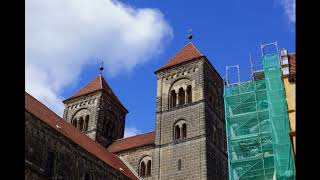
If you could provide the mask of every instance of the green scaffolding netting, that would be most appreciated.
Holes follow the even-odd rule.
[[[277,53],[273,56],[263,56],[265,79],[259,80],[254,80],[234,85],[229,85],[224,88],[224,94],[226,118],[226,123],[228,151],[229,177],[230,180],[240,180],[253,179],[257,180],[276,179],[295,179],[295,174],[292,151],[290,142],[289,131],[289,123],[286,105],[286,101],[281,77],[281,73]]]
[[[281,71],[279,62],[278,58],[278,54],[272,54],[268,55],[264,55],[263,58],[264,71],[265,73],[267,93],[270,111],[269,111],[271,123],[273,146],[275,157],[274,159],[275,163],[276,175],[277,179],[290,180],[295,178],[295,169],[293,155],[292,147],[289,134],[290,128],[288,115],[287,110],[286,98],[284,90],[283,83],[281,77]]]

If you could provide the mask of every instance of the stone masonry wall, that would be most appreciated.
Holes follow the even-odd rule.
[[[83,110],[82,112],[80,111],[84,109],[87,110],[89,114],[89,118],[88,131],[84,132],[84,133],[88,135],[91,139],[96,140],[96,133],[98,120],[97,116],[98,112],[98,108],[100,103],[101,93],[94,93],[86,96],[82,96],[78,98],[73,99],[69,101],[65,104],[64,114],[63,118],[70,124],[75,115],[81,116],[83,117],[88,114],[82,114]],[[80,112],[80,114],[77,113]]]
[[[98,92],[79,97],[66,102],[65,103],[64,117],[70,124],[74,118],[83,117],[83,118],[87,115],[89,115],[89,120],[88,131],[82,131],[92,139],[96,141],[100,144],[106,147],[114,141],[119,138],[123,138],[124,132],[125,117],[127,112],[123,109],[121,105],[108,95],[98,90]]]
[[[206,156],[205,116],[204,88],[203,65],[203,58],[183,64],[157,73],[158,80],[157,87],[156,131],[155,168],[158,172],[159,179],[196,179],[207,179]],[[191,84],[192,90],[192,102],[172,108],[169,106],[170,92],[173,88],[178,89]],[[174,124],[180,120],[185,120],[187,127],[187,134],[186,138],[180,139],[174,139]],[[178,169],[179,161],[181,162],[181,169]]]
[[[25,159],[26,163],[25,170],[25,180],[42,179],[48,179],[50,170],[52,170],[52,174],[51,179],[61,179],[68,180],[83,179],[86,174],[88,176],[92,179],[105,179],[112,180],[129,179],[104,162],[92,155],[76,144],[55,131],[46,124],[29,113],[25,111]],[[52,163],[52,168],[47,168],[51,161]],[[53,155],[51,160],[49,160],[49,154]]]
[[[147,180],[155,179],[156,175],[159,172],[155,171],[154,162],[155,158],[154,151],[155,146],[153,145],[146,145],[148,146],[144,146],[137,148],[132,149],[125,151],[123,151],[115,154],[119,157],[128,164],[129,164],[138,176],[139,172],[139,166],[140,162],[143,158],[147,156],[151,158],[152,165],[151,168],[151,176],[145,177],[142,179]]]

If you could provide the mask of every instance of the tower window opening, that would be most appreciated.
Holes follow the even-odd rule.
[[[72,124],[76,129],[77,127],[77,119],[73,119]]]
[[[185,102],[185,92],[182,87],[179,89],[179,105],[183,105]]]
[[[145,171],[146,167],[144,162],[142,162],[140,166],[140,176],[143,177],[145,176]]]
[[[80,117],[79,124],[79,130],[82,131],[83,130],[83,126],[84,120],[83,122],[83,117]]]
[[[187,87],[187,102],[190,103],[192,102],[192,92],[191,85],[190,85],[188,86]]]
[[[84,131],[87,131],[88,129],[89,119],[89,115],[86,115],[84,125]]]
[[[175,139],[180,139],[180,128],[177,124],[175,127]]]
[[[182,137],[185,138],[186,138],[187,134],[187,127],[185,123],[182,125]]]
[[[149,160],[147,164],[147,170],[146,175],[149,176],[151,175],[151,160]]]
[[[177,99],[175,90],[172,90],[171,93],[170,104],[170,108],[172,108],[176,107],[176,99]]]

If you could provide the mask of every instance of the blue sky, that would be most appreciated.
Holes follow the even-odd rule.
[[[295,13],[290,10],[293,0],[226,0],[222,1],[212,0],[167,1],[143,0],[120,1],[125,12],[125,6],[137,11],[147,9],[141,16],[146,14],[163,23],[159,24],[153,21],[141,20],[140,16],[136,16],[131,25],[122,25],[120,29],[125,28],[133,28],[142,21],[140,30],[151,35],[143,37],[140,33],[131,37],[132,41],[145,38],[146,42],[134,46],[145,47],[134,51],[142,52],[139,54],[133,53],[128,56],[114,56],[113,52],[117,49],[107,53],[111,56],[105,55],[99,56],[100,54],[93,50],[86,56],[88,60],[81,62],[64,60],[61,66],[50,66],[50,60],[40,63],[33,58],[38,56],[27,56],[27,69],[29,61],[30,69],[37,66],[37,71],[31,72],[48,72],[47,78],[52,76],[52,85],[34,85],[26,90],[54,109],[58,100],[64,99],[70,96],[83,86],[95,78],[98,74],[98,68],[97,59],[102,59],[106,66],[103,75],[116,94],[129,111],[126,120],[126,127],[129,135],[151,131],[155,129],[156,78],[154,71],[165,63],[181,48],[188,42],[187,36],[189,27],[193,32],[193,42],[200,51],[210,60],[221,76],[225,76],[225,66],[239,64],[242,80],[249,78],[249,53],[251,52],[255,60],[261,60],[260,44],[278,41],[279,48],[286,48],[290,52],[295,52]],[[117,45],[117,39],[95,44],[96,49],[110,48]],[[51,68],[61,69],[62,65],[70,67],[63,77],[55,79],[54,77],[63,73]],[[111,62],[114,58],[130,59],[130,56],[136,60],[126,64],[127,60]],[[131,48],[120,46],[121,53],[125,54]],[[72,57],[82,57],[72,50]],[[27,77],[26,81],[35,82],[34,78]],[[73,71],[75,75],[71,79],[68,74]],[[86,26],[98,26],[92,23]],[[41,52],[51,53],[45,49]],[[52,92],[46,95],[43,91]],[[121,70],[122,62],[125,67]],[[31,33],[30,38],[36,36]],[[154,46],[153,42],[160,42]],[[36,73],[29,76],[36,77]],[[58,82],[65,80],[65,84]],[[30,15],[31,20],[35,15]],[[38,82],[46,81],[50,78]],[[82,31],[79,36],[83,35]],[[33,27],[32,23],[29,27]]]

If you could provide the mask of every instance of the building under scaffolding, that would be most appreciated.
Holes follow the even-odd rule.
[[[289,134],[290,130],[287,111],[286,102],[281,76],[280,61],[279,62],[278,48],[276,43],[261,46],[263,63],[263,70],[258,71],[252,70],[252,80],[245,82],[240,82],[239,66],[230,66],[226,68],[226,75],[224,93],[226,120],[226,124],[228,152],[229,180],[243,180],[252,179],[256,180],[279,179],[295,179],[295,170],[293,157]],[[229,82],[228,72],[232,67],[237,69],[237,82]],[[275,45],[277,49],[277,53],[265,53],[264,48],[269,45]]]

